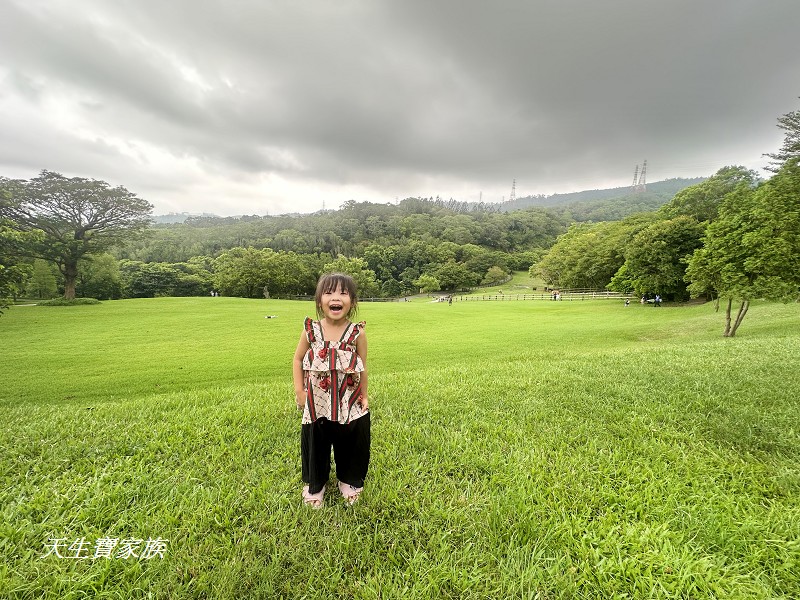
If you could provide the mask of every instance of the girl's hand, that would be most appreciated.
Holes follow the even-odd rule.
[[[368,400],[366,396],[362,395],[359,400],[359,404],[361,405],[362,409],[367,410],[369,409],[369,404]]]
[[[305,398],[303,394],[296,392],[296,397],[295,399],[297,407],[299,410],[303,410],[305,402]]]

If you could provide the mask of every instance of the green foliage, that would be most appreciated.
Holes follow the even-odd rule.
[[[253,298],[263,297],[267,291],[271,297],[281,297],[304,294],[313,294],[314,289],[324,258],[297,254],[293,252],[275,252],[269,248],[261,250],[250,248],[234,248],[223,253],[212,262],[213,285],[221,294]]]
[[[613,276],[624,263],[624,250],[633,236],[649,224],[653,218],[646,216],[634,216],[620,222],[573,225],[566,234],[559,237],[557,242],[538,263],[534,272],[542,275],[546,282],[560,288],[580,288],[603,289],[610,283]]]
[[[19,231],[12,227],[13,223],[8,220],[0,218],[0,315],[2,310],[7,307],[10,300],[20,295],[24,288],[26,280],[30,277],[32,270],[31,266],[20,261],[16,250],[30,239],[30,235]],[[0,200],[2,196],[2,190],[0,190]]]
[[[606,287],[609,291],[614,291],[626,294],[632,294],[635,290],[635,282],[631,273],[630,272],[626,263],[622,265],[612,278],[610,282]]]
[[[618,278],[615,284],[624,287],[629,283],[638,296],[653,296],[657,294],[666,299],[683,301],[688,298],[684,279],[687,261],[695,249],[701,246],[701,239],[706,227],[690,216],[681,216],[671,219],[658,221],[645,228],[636,235],[625,248],[625,273]]]
[[[506,252],[524,252],[533,248],[546,248],[565,230],[566,222],[562,215],[540,208],[508,213],[481,212],[455,213],[443,203],[420,200],[414,202],[404,201],[397,205],[348,202],[342,209],[306,215],[288,215],[241,218],[190,218],[185,223],[155,226],[148,238],[132,242],[118,252],[118,257],[149,262],[181,262],[200,255],[215,257],[224,251],[237,247],[271,248],[277,252],[293,251],[299,254],[328,254],[334,257],[341,255],[365,258],[380,280],[392,275],[396,278],[403,269],[409,266],[408,253],[415,253],[415,242],[434,249],[444,241],[459,246],[472,244]]]
[[[590,220],[581,216],[587,214],[594,210],[604,210],[619,204],[635,204],[642,202],[649,207],[642,210],[637,207],[634,212],[650,212],[681,190],[702,181],[704,178],[673,178],[647,184],[647,192],[641,193],[632,193],[631,187],[625,187],[597,190],[588,190],[577,192],[550,195],[528,196],[519,198],[514,202],[508,202],[504,204],[504,210],[517,210],[534,206],[538,207],[567,208],[578,221]],[[629,216],[634,213],[626,212],[621,218]],[[653,208],[649,206],[654,200],[656,204]]]
[[[88,255],[98,254],[138,236],[150,225],[149,216],[153,206],[122,187],[111,188],[106,182],[81,178],[67,178],[57,173],[42,170],[39,176],[28,181],[0,178],[0,190],[10,197],[10,201],[0,204],[0,215],[11,220],[18,231],[39,232],[39,236],[27,244],[21,251],[23,255],[48,260],[57,265],[64,278],[64,295],[69,299],[74,297],[80,262]]]
[[[480,282],[493,265],[509,272],[514,264],[526,270],[564,230],[565,219],[540,208],[504,214],[483,210],[463,211],[457,203],[420,199],[393,205],[347,202],[340,210],[304,215],[283,215],[275,217],[191,218],[182,224],[156,227],[149,238],[132,243],[118,253],[119,258],[146,263],[179,264],[201,256],[213,278],[212,286],[229,295],[260,297],[265,285],[273,297],[312,293],[315,280],[326,269],[325,265],[339,258],[365,260],[367,273],[363,275],[362,286],[369,296],[389,296],[413,294],[419,290],[414,282],[423,272],[433,276],[440,270],[447,285],[462,288]],[[140,286],[136,290],[126,289],[125,296],[141,296],[148,286]],[[459,265],[453,269],[451,260]]]
[[[178,281],[178,271],[174,265],[167,263],[146,263],[125,260],[121,262],[120,268],[125,284],[126,296],[134,298],[148,298],[172,295]]]
[[[465,265],[458,263],[452,259],[437,268],[433,273],[434,278],[438,281],[440,290],[449,290],[453,291],[467,288],[478,283],[475,275],[468,270]]]
[[[45,300],[37,303],[38,306],[47,306],[51,307],[55,306],[59,307],[68,306],[75,306],[94,305],[101,304],[100,300],[93,298],[75,298],[71,299],[61,298],[56,298],[49,300]]]
[[[800,295],[800,167],[796,161],[789,161],[777,174],[754,190],[745,185],[728,194],[720,206],[719,216],[707,229],[703,247],[695,252],[690,261],[686,276],[691,283],[688,290],[695,296],[712,293],[722,298],[742,301],[741,318],[746,312],[748,303],[756,298],[785,301],[797,300]],[[734,336],[741,321],[738,317],[733,327],[726,327],[725,335]]]
[[[507,278],[508,274],[501,268],[497,266],[493,266],[488,269],[486,274],[481,282],[484,285],[494,285],[501,282]]]
[[[344,273],[352,276],[358,287],[358,294],[360,298],[377,297],[379,294],[379,285],[376,279],[374,271],[370,270],[366,261],[360,258],[349,258],[341,256],[331,262],[325,264],[322,271],[328,273],[333,272]]]
[[[709,179],[680,191],[659,211],[663,218],[669,219],[681,216],[689,216],[699,222],[711,222],[716,218],[719,206],[725,196],[742,185],[754,187],[758,180],[758,175],[753,171],[741,166],[728,166],[720,169]]]
[[[31,298],[42,299],[49,299],[58,295],[58,291],[57,280],[58,272],[53,264],[41,259],[35,259],[32,264],[30,275],[24,286],[26,296]]]
[[[76,289],[76,296],[95,298],[103,300],[123,298],[124,290],[119,261],[107,253],[85,257],[81,263]]]
[[[441,284],[435,276],[427,274],[422,274],[414,283],[417,288],[424,293],[429,293],[441,290],[442,288]]]
[[[772,159],[772,162],[768,169],[774,172],[778,172],[784,165],[790,161],[800,159],[800,111],[793,111],[778,117],[778,127],[786,133],[780,150],[776,153],[772,153],[765,155]]]

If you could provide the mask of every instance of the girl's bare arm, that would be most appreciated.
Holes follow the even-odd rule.
[[[297,407],[302,407],[305,402],[304,377],[302,365],[303,359],[310,347],[308,340],[304,331],[301,335],[293,360],[293,380]]]
[[[363,409],[368,409],[369,405],[368,396],[368,382],[367,359],[367,347],[368,349],[366,334],[362,331],[358,338],[356,340],[356,351],[360,358],[361,358],[364,369],[361,374],[361,397],[359,401]]]

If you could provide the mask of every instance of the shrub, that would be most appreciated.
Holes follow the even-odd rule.
[[[44,301],[36,303],[40,306],[65,306],[88,305],[100,304],[101,302],[94,298],[77,298],[73,299],[57,298],[50,300]]]

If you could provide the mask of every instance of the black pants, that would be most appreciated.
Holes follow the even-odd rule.
[[[364,486],[364,480],[367,474],[370,455],[370,414],[368,413],[346,425],[323,418],[318,419],[312,423],[302,425],[301,438],[302,480],[309,485],[309,493],[316,494],[323,488],[329,479],[331,448],[333,449],[337,480],[359,488]]]

